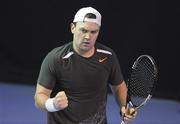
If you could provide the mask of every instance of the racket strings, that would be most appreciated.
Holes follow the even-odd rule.
[[[154,82],[155,82],[156,74],[156,72],[153,64],[151,60],[145,57],[140,59],[136,62],[135,61],[135,66],[133,66],[132,72],[128,81],[128,87],[131,100],[132,103],[137,106],[141,104],[147,98],[149,94],[151,94]]]

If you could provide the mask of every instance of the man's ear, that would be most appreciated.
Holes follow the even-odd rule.
[[[72,23],[71,22],[70,27],[72,34],[74,34],[75,26],[75,25],[76,24]]]

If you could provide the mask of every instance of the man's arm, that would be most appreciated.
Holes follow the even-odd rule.
[[[131,113],[133,113],[129,111],[132,109],[127,106],[127,93],[128,89],[126,84],[124,81],[118,85],[115,85],[111,86],[112,92],[114,93],[116,100],[120,107],[120,110],[122,114],[123,119],[125,122],[129,122],[133,120],[136,116],[137,115],[137,111],[133,110],[135,109],[132,110],[135,111],[135,112],[132,116]]]
[[[64,91],[62,91],[58,92],[56,96],[54,98],[50,98],[50,96],[51,92],[53,91],[42,86],[38,83],[37,82],[36,92],[34,97],[35,101],[35,103],[36,107],[41,109],[42,110],[52,112],[58,111],[64,109],[68,106],[68,102],[67,97]]]
[[[127,102],[126,104],[127,100],[126,101],[127,97],[127,87],[124,81],[118,85],[111,85],[111,87],[112,91],[115,96],[117,102],[120,107],[125,106],[126,106]]]
[[[35,101],[35,106],[40,109],[46,111],[47,111],[45,105],[45,103],[50,96],[50,95],[52,91],[52,90],[46,88],[42,86],[38,83],[37,83],[35,95],[34,97]]]

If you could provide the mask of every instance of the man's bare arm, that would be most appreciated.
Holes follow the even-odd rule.
[[[118,85],[111,85],[111,87],[112,91],[115,96],[117,102],[120,107],[125,106],[126,106],[127,102],[126,104],[127,100],[127,86],[124,81]]]
[[[46,100],[49,98],[52,91],[52,90],[46,88],[42,86],[38,83],[37,82],[36,90],[34,98],[35,99],[35,103],[36,107],[42,110],[47,111],[45,105]]]

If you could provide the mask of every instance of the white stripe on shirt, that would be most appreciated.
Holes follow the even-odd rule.
[[[72,52],[70,52],[63,57],[61,58],[66,59],[70,57],[70,56],[74,54],[73,50]]]
[[[108,51],[101,49],[97,49],[97,52],[99,52],[112,55],[113,54],[109,51]]]

